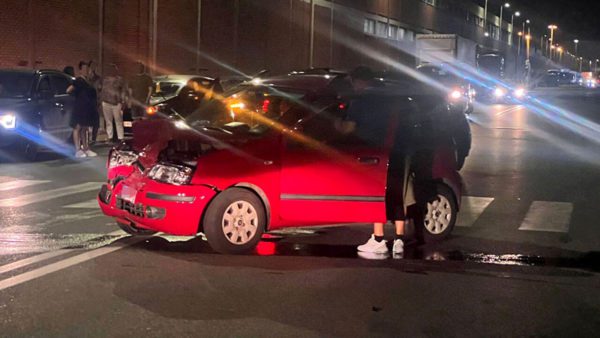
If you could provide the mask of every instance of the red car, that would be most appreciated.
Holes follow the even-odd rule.
[[[344,99],[335,93],[330,76],[309,75],[301,77],[286,77],[241,87],[238,91],[220,100],[225,108],[219,117],[209,111],[210,120],[205,120],[201,112],[186,119],[143,120],[135,123],[133,143],[114,148],[109,156],[108,183],[103,186],[97,200],[105,214],[115,218],[121,227],[134,235],[158,231],[175,235],[193,235],[203,232],[213,250],[223,253],[240,253],[253,249],[265,232],[278,228],[343,223],[385,221],[385,194],[388,157],[395,133],[401,133],[398,121],[409,118],[416,135],[421,135],[413,161],[415,194],[418,204],[410,214],[418,220],[418,232],[425,241],[442,239],[450,233],[455,223],[461,196],[461,179],[456,168],[455,151],[443,127],[443,116],[450,114],[443,100],[434,95],[409,95],[383,89]]]

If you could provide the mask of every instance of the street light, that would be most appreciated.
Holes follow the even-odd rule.
[[[500,15],[499,32],[499,38],[497,39],[501,40],[502,39],[502,35],[503,17],[503,9],[506,8],[510,8],[510,4],[508,2],[506,3],[500,7]]]
[[[531,34],[530,36],[529,34],[525,36],[526,46],[526,56],[529,61],[530,55],[530,48]]]
[[[578,45],[579,41],[580,40],[577,39],[573,40],[573,41],[575,45],[575,55],[579,54],[578,53]]]
[[[548,28],[550,31],[550,38],[549,40],[550,44],[550,48],[549,55],[550,53],[550,58],[552,61],[552,53],[554,38],[554,32],[557,28],[558,30],[558,26],[552,24],[548,26]]]
[[[513,42],[514,26],[514,17],[520,17],[520,13],[518,10],[511,15],[511,29],[510,42],[511,46]]]

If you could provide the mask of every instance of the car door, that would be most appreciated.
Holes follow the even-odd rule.
[[[57,111],[56,118],[57,118],[56,123],[55,136],[61,140],[67,140],[70,136],[72,132],[70,125],[71,116],[73,112],[75,98],[67,93],[67,88],[72,84],[72,78],[63,74],[57,73],[50,75],[50,80],[54,96],[54,106]]]
[[[58,107],[55,105],[54,92],[49,75],[45,74],[39,77],[36,87],[36,94],[40,116],[41,116],[40,124],[40,129],[45,133],[52,136],[56,136],[56,131],[60,124],[60,115]]]
[[[384,200],[390,143],[388,137],[390,130],[390,114],[378,104],[372,105],[370,101],[364,102],[359,99],[351,102],[348,109],[323,112],[313,116],[297,127],[295,133],[286,136],[282,151],[280,214],[284,222],[299,225],[385,221],[385,204]]]

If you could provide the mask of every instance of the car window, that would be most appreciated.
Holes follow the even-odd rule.
[[[56,74],[57,75],[51,75],[50,78],[51,84],[55,95],[66,95],[67,93],[67,89],[71,83],[70,79],[64,76]]]
[[[52,90],[50,82],[50,78],[48,76],[44,76],[39,80],[38,87],[38,92],[43,92],[50,91]]]
[[[335,147],[358,146],[380,147],[384,146],[386,138],[388,134],[392,112],[397,110],[398,106],[393,104],[393,100],[386,99],[379,97],[363,97],[351,100],[348,104],[337,105],[314,116],[302,124],[303,133],[307,136],[315,140]]]
[[[24,73],[13,71],[0,71],[0,98],[15,97],[24,97],[29,94],[32,86],[33,78],[33,74],[29,73]]]

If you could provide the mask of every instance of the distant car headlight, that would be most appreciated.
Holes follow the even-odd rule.
[[[514,92],[514,96],[517,98],[523,98],[526,94],[526,92],[524,88],[517,88]]]
[[[119,166],[129,166],[133,164],[133,163],[139,159],[139,155],[132,151],[124,151],[115,149],[111,151],[109,159],[109,163],[108,167],[113,168]]]
[[[456,89],[452,91],[449,96],[450,96],[450,99],[454,100],[458,100],[462,98],[463,96],[463,92],[457,89]]]
[[[6,129],[15,129],[16,127],[16,117],[15,115],[11,113],[6,113],[8,114],[4,114],[0,115],[0,126],[1,126]]]
[[[500,88],[496,88],[494,91],[494,96],[497,98],[501,98],[505,96],[506,95],[506,91],[504,89]]]
[[[180,185],[185,185],[190,183],[192,176],[193,169],[189,167],[169,164],[155,164],[151,169],[148,174],[149,178],[157,181],[169,184]]]

